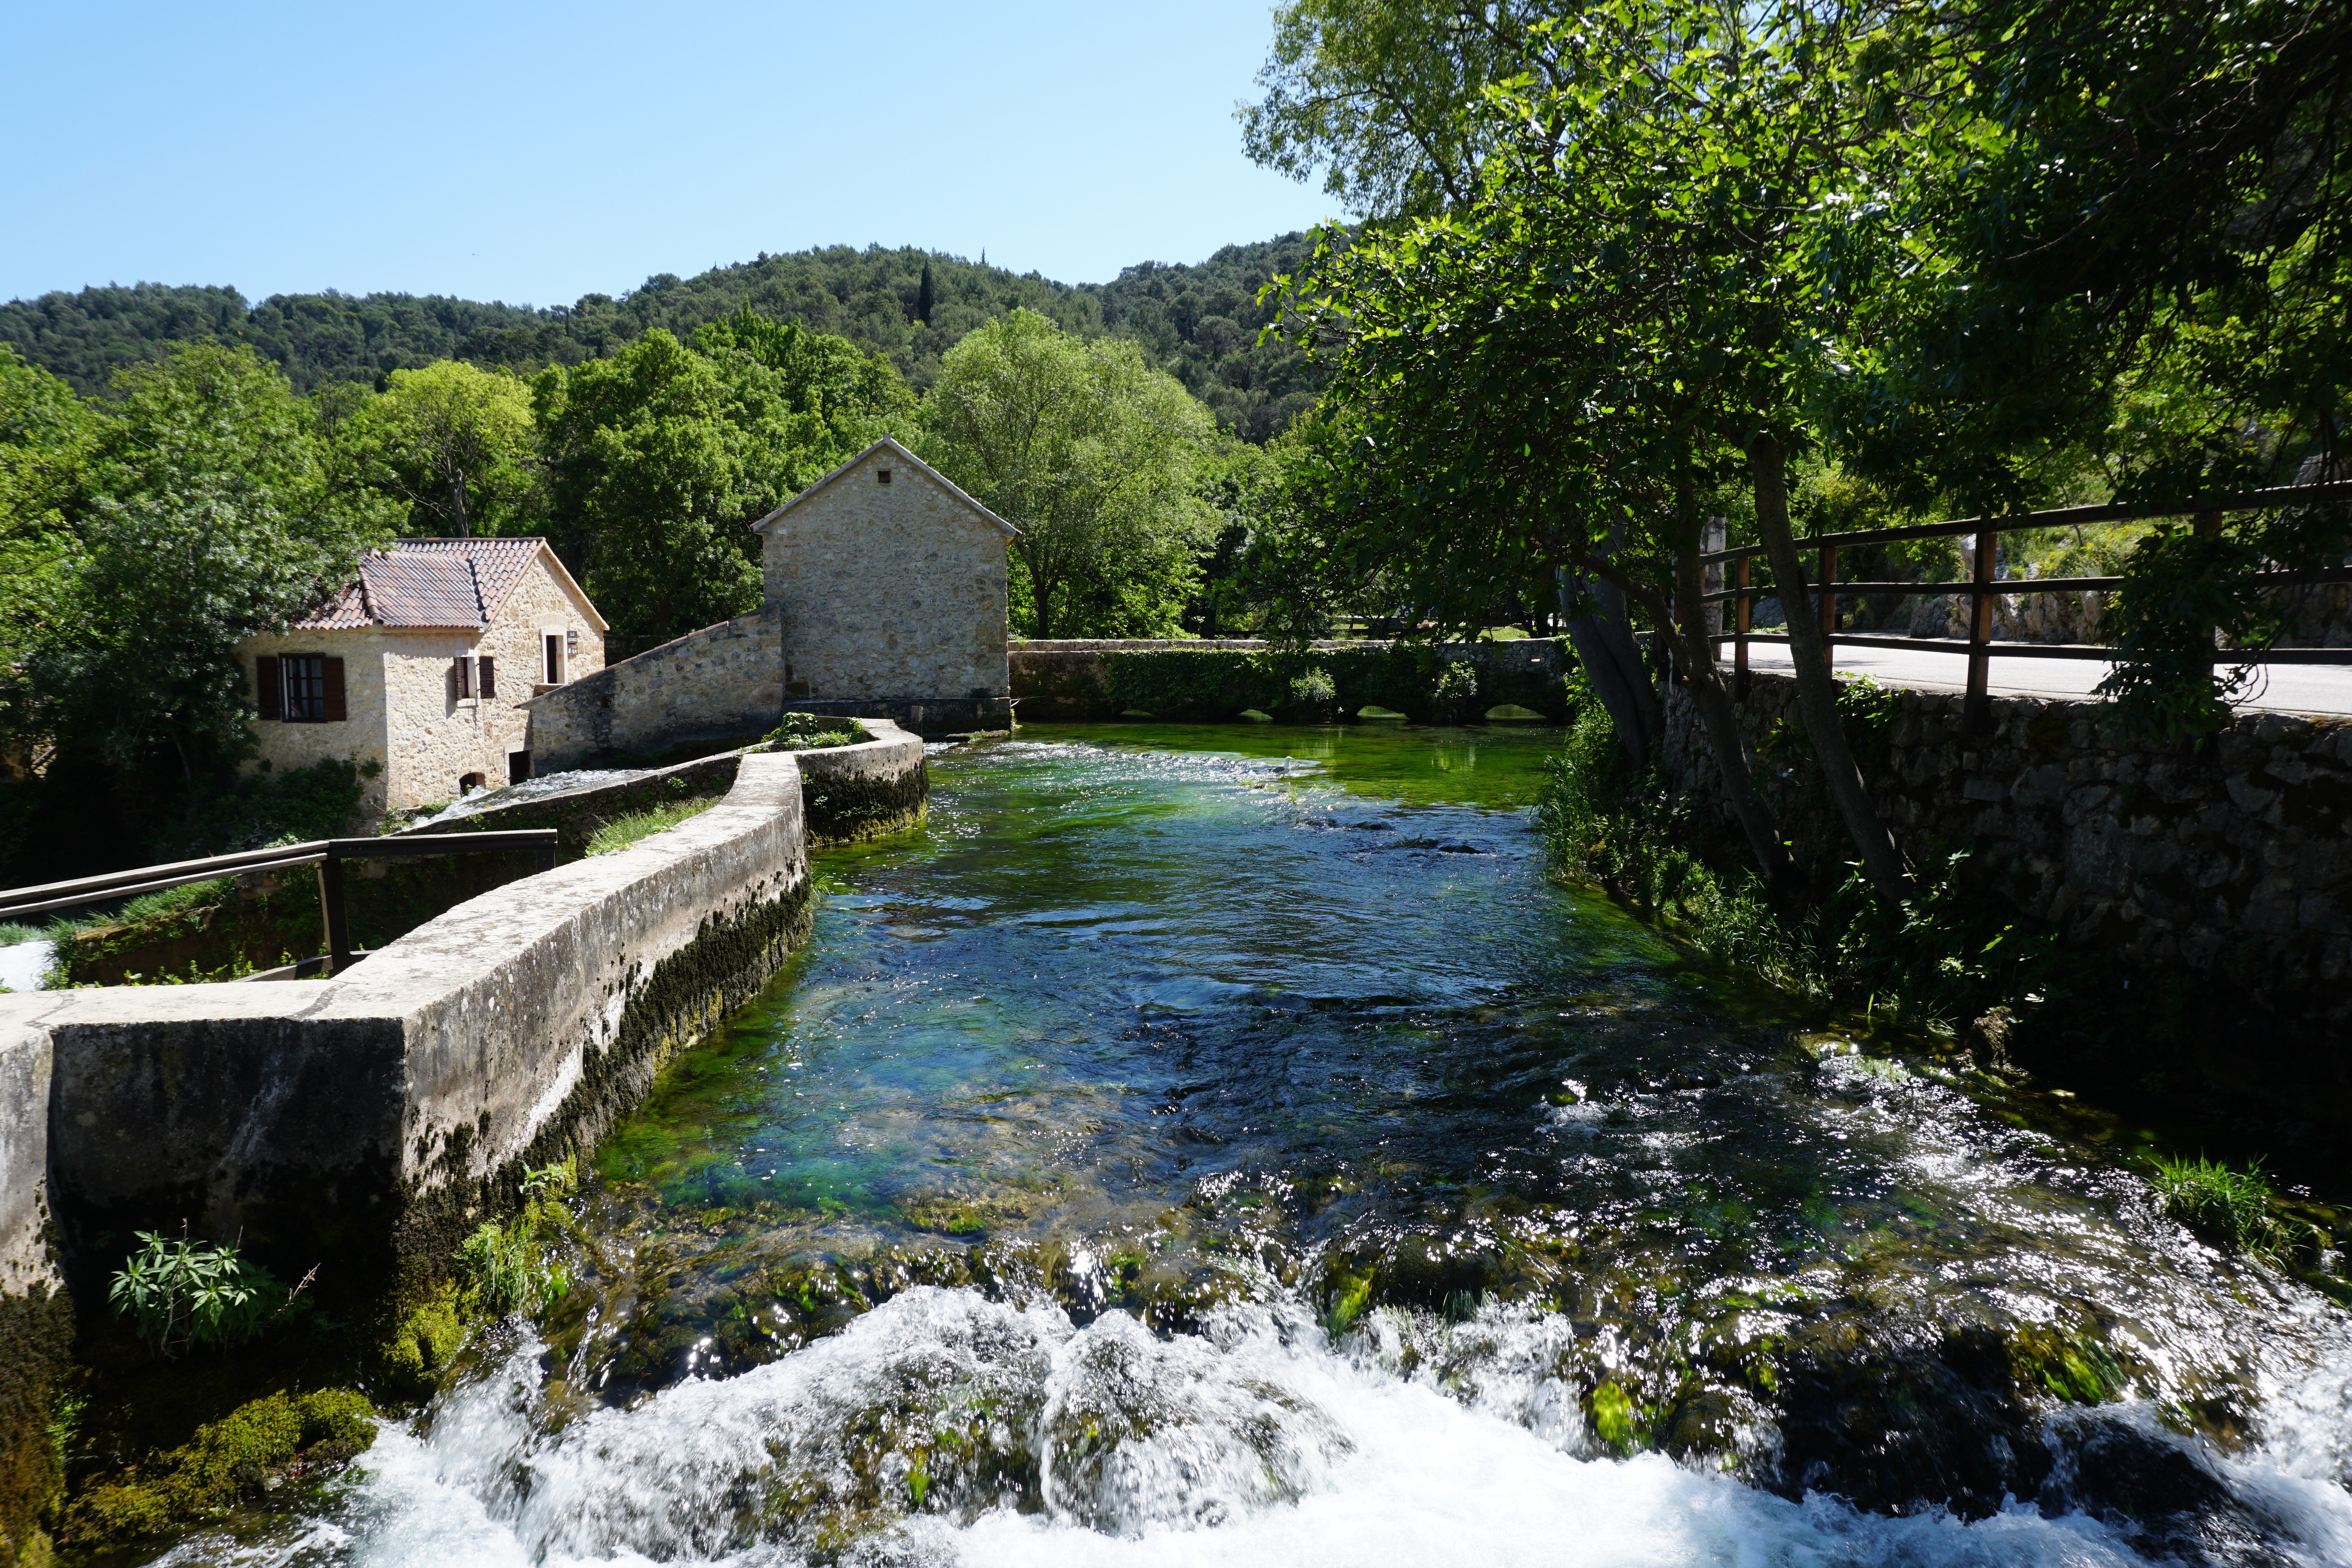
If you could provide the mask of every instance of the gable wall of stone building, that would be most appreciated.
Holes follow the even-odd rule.
[[[347,719],[338,722],[254,721],[262,759],[281,770],[341,757],[379,765],[380,771],[365,783],[362,810],[369,817],[454,798],[467,775],[478,774],[491,787],[508,782],[509,756],[530,747],[529,702],[543,672],[541,637],[544,631],[576,630],[581,637],[565,674],[573,680],[603,668],[603,636],[582,601],[541,553],[527,567],[483,632],[369,627],[295,631],[247,639],[236,650],[250,683],[260,655],[316,653],[344,659]],[[457,698],[450,674],[456,657],[469,654],[493,660],[495,696]]]
[[[766,603],[782,614],[785,699],[1000,697],[1007,694],[1005,538],[1002,529],[887,448],[869,452],[825,486],[793,507],[767,529],[763,560]],[[894,471],[891,485],[877,481],[883,469]]]

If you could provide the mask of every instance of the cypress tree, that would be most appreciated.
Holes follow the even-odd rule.
[[[930,262],[927,259],[922,267],[915,309],[916,319],[926,326],[930,325],[935,299],[933,271]]]

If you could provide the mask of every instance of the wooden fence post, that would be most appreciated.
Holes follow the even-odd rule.
[[[347,970],[352,961],[344,894],[342,863],[331,849],[317,864],[325,939],[331,965],[331,973],[339,975]]]
[[[1734,601],[1735,649],[1735,698],[1744,701],[1749,691],[1749,633],[1751,629],[1752,600],[1746,591],[1749,589],[1752,557],[1744,555],[1737,561],[1737,585],[1742,591]]]
[[[1820,627],[1822,634],[1825,668],[1834,672],[1834,638],[1837,629],[1836,595],[1834,587],[1838,563],[1838,548],[1832,545],[1822,547],[1820,552],[1820,582],[1819,607]]]
[[[1967,683],[1963,727],[1973,732],[1990,726],[1989,648],[1993,626],[1995,601],[1992,590],[1997,556],[1997,535],[1990,530],[1977,533],[1972,564]]]

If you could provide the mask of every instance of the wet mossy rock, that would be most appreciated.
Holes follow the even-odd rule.
[[[167,1529],[202,1523],[258,1501],[289,1480],[320,1477],[361,1453],[374,1437],[375,1410],[362,1395],[345,1389],[273,1394],[243,1406],[220,1421],[199,1428],[188,1443],[167,1453],[133,1477],[96,1485],[74,1500],[66,1515],[63,1541],[71,1547],[85,1548],[124,1542]]]

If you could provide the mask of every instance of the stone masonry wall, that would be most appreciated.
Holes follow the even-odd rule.
[[[782,612],[773,606],[688,634],[583,677],[530,701],[529,734],[535,772],[549,773],[608,759],[650,755],[692,740],[726,741],[765,733],[776,725],[784,703]]]
[[[1179,706],[1152,716],[1223,720],[1251,707],[1272,713],[1284,704],[1288,676],[1268,677],[1263,659],[1273,644],[1255,639],[1113,640],[1022,640],[1009,645],[1010,675],[1021,718],[1028,722],[1097,721],[1120,717],[1129,706],[1117,694],[1111,670],[1122,654],[1181,655],[1186,663],[1198,662],[1187,698]],[[1476,674],[1477,695],[1466,711],[1442,716],[1459,722],[1504,704],[1521,706],[1558,723],[1565,717],[1564,678],[1571,660],[1565,643],[1549,638],[1411,648],[1380,642],[1315,642],[1297,664],[1326,668],[1339,688],[1339,708],[1350,713],[1370,703],[1423,720],[1434,719],[1435,669],[1444,664],[1467,664]]]
[[[901,453],[884,445],[872,449],[764,526],[764,601],[783,613],[784,692],[793,699],[980,699],[1007,695],[1006,643],[1007,563],[1004,532]],[[877,482],[882,470],[891,471],[891,484]]]
[[[2194,748],[2126,740],[2097,706],[2024,697],[1996,698],[1989,733],[1963,733],[1959,695],[1904,691],[1885,733],[1855,739],[1875,800],[1914,858],[1953,848],[1970,851],[1969,873],[2032,915],[2057,924],[2073,941],[2133,964],[2223,977],[2274,1013],[2283,1027],[2348,1066],[2341,1044],[2352,1035],[2352,719],[2245,714],[2207,745]],[[1762,766],[1766,792],[1805,864],[1852,858],[1842,830],[1811,771],[1809,748],[1780,738],[1802,735],[1790,677],[1757,674],[1739,711],[1744,736]],[[1668,700],[1667,768],[1680,787],[1721,801],[1721,782],[1682,686]],[[2332,1093],[2352,1109],[2352,1082],[2319,1086],[2305,1079],[2292,1092]]]

